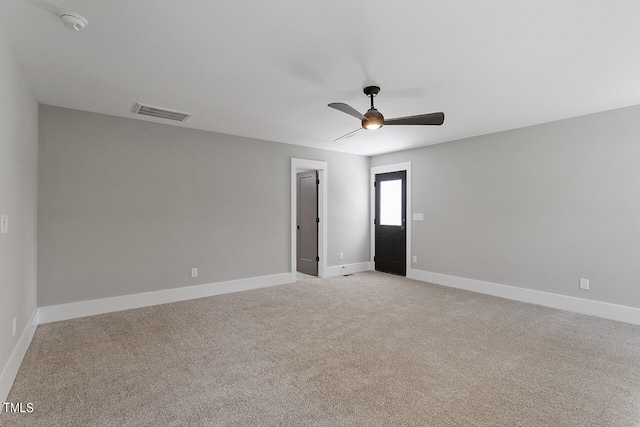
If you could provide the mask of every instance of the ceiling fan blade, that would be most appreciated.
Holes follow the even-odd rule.
[[[58,15],[59,12],[65,10],[64,8],[61,8],[55,5],[43,0],[24,0],[25,2],[30,4],[54,15]]]
[[[342,139],[349,138],[356,134],[358,132],[364,129],[361,127],[357,129],[342,136],[341,136],[331,142],[335,142]]]
[[[352,116],[361,120],[367,120],[365,116],[352,107],[347,104],[343,103],[331,103],[327,105],[332,108],[336,109]]]
[[[391,125],[442,125],[444,121],[444,113],[440,112],[435,113],[423,114],[420,115],[409,116],[387,119],[384,120],[384,126]]]

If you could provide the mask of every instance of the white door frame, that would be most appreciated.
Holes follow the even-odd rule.
[[[378,174],[401,171],[406,171],[406,251],[406,275],[408,278],[411,267],[411,259],[412,261],[411,248],[412,210],[411,209],[411,162],[404,162],[402,163],[392,164],[383,166],[371,167],[370,198],[371,207],[370,214],[370,251],[371,269],[375,271],[375,264],[374,260],[375,252],[375,227],[374,223],[375,213],[375,198],[376,194],[375,183],[375,176]]]
[[[291,265],[291,272],[293,280],[295,280],[297,268],[297,174],[299,170],[318,170],[318,178],[320,182],[318,186],[318,216],[319,220],[318,231],[318,252],[320,260],[318,264],[318,277],[325,277],[325,271],[327,267],[327,205],[327,194],[328,166],[327,162],[312,160],[295,158],[291,158]]]

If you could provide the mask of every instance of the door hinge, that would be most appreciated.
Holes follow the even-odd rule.
[[[298,231],[300,228],[300,226],[298,224],[297,227]]]
[[[374,225],[377,225],[377,221],[374,217]]]
[[[316,258],[317,263],[318,262],[319,262],[320,259],[318,255]]]
[[[376,260],[376,257],[374,255],[373,259],[375,263]]]
[[[319,218],[316,218],[316,223],[319,223]]]
[[[320,183],[320,181],[318,178],[317,180],[317,185],[321,184]]]

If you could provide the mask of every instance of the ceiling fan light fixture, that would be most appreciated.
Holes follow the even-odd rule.
[[[372,108],[364,114],[366,120],[362,120],[362,127],[367,130],[374,130],[378,129],[382,127],[384,122],[384,117],[376,108]]]

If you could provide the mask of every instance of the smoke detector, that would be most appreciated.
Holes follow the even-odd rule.
[[[78,14],[71,12],[63,11],[58,14],[64,24],[68,27],[76,31],[82,31],[88,23],[87,19]]]

